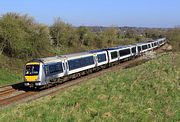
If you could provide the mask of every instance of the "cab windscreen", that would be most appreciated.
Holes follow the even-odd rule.
[[[38,75],[39,73],[39,65],[26,65],[26,69],[25,74],[27,76]]]

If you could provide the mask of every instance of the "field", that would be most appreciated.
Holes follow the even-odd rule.
[[[153,59],[141,65],[125,69],[120,69],[119,71],[108,73],[93,79],[91,79],[79,85],[70,88],[62,92],[62,91],[51,96],[44,97],[30,103],[22,104],[15,107],[5,109],[1,110],[0,117],[0,121],[28,121],[30,122],[35,121],[39,122],[50,121],[180,121],[180,83],[179,85],[180,77],[180,53],[164,53],[160,54]]]

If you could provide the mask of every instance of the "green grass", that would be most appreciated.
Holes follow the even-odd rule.
[[[25,62],[25,61],[19,59],[11,58],[8,57],[3,55],[0,55],[0,86],[3,86],[9,84],[13,84],[18,82],[22,82],[23,76],[22,78],[23,74],[23,69]]]
[[[19,82],[22,82],[22,76],[24,75],[17,74],[14,72],[3,69],[0,69],[0,86],[7,85],[7,84],[11,84]]]
[[[15,107],[10,108],[2,110],[0,114],[0,121],[4,121],[8,122],[15,121],[27,121],[31,122],[34,121],[38,122],[51,121],[115,121],[173,121],[180,121],[180,57],[180,53],[170,53],[166,54],[160,55],[157,58],[139,66],[134,67],[117,71],[116,72],[108,73],[83,83],[80,85],[74,86],[70,88],[63,92],[62,91],[54,95],[45,97],[30,103],[22,104]]]

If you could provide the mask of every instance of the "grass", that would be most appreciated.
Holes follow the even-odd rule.
[[[22,82],[23,71],[24,63],[25,61],[18,59],[10,58],[6,56],[2,55],[0,55],[0,86],[5,86],[3,85],[11,84],[19,82]]]
[[[0,86],[2,86],[6,84],[11,84],[15,83],[20,82],[22,81],[22,77],[21,79],[22,75],[17,74],[14,72],[2,69],[0,69]]]
[[[1,111],[0,116],[0,121],[4,121],[8,122],[13,121],[30,121],[40,122],[49,121],[180,121],[180,83],[179,85],[180,77],[180,53],[169,53],[167,54],[159,55],[157,58],[139,66],[138,66],[109,73],[103,75],[85,82],[80,85],[74,86],[64,91],[51,96],[44,97],[30,103],[22,104],[15,107],[5,109]]]

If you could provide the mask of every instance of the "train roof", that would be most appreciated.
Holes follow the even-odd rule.
[[[109,48],[106,48],[106,50],[116,50],[120,48],[117,47],[113,47]]]
[[[78,52],[80,53],[76,53],[64,55],[51,57],[44,58],[34,59],[29,62],[41,62],[46,63],[60,61],[64,60],[65,58],[78,57],[92,54],[88,52]]]
[[[94,50],[88,51],[91,53],[96,53],[106,51],[105,49],[100,49],[98,50]]]
[[[64,55],[62,56],[65,58],[77,57],[81,56],[90,55],[92,53],[88,52],[78,52],[80,53],[76,53]]]
[[[62,61],[64,58],[61,56],[52,56],[54,57],[50,57],[42,58],[34,59],[28,62],[40,62],[47,63],[51,62]]]
[[[127,48],[132,47],[137,45],[124,45],[122,46],[118,46],[118,48]]]
[[[105,48],[108,50],[115,50],[124,48],[128,48],[132,46],[136,46],[134,45],[120,45],[120,46],[109,48]]]
[[[147,44],[150,42],[140,42],[142,43],[138,43],[135,45],[140,45]]]
[[[155,41],[154,40],[151,40],[147,41],[147,43],[151,43]]]
[[[117,47],[120,48],[125,48],[129,46],[121,45]]]

